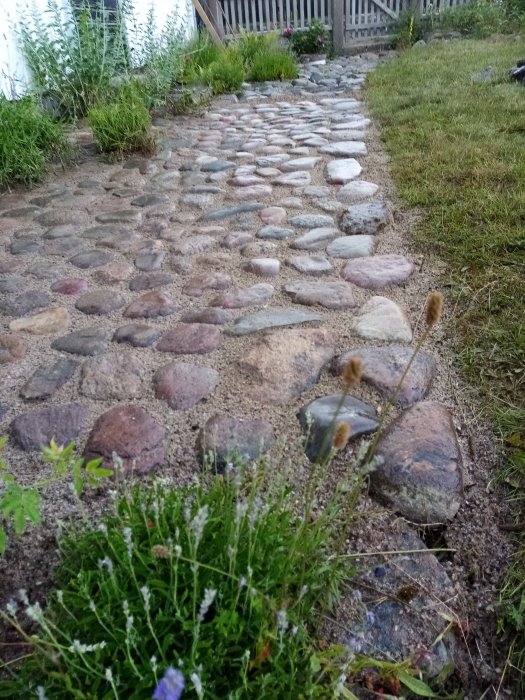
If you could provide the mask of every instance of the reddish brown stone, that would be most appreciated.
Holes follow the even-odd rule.
[[[183,293],[192,297],[200,297],[208,290],[221,290],[229,288],[231,285],[231,279],[230,275],[223,272],[212,272],[210,273],[205,273],[193,276],[187,282],[183,288]]]
[[[193,323],[191,324],[183,323],[178,325],[175,329],[169,331],[163,335],[157,346],[157,350],[179,354],[204,354],[212,351],[218,348],[220,344],[220,330],[213,325],[200,323]]]
[[[66,295],[72,295],[81,293],[86,291],[88,287],[87,281],[77,278],[73,278],[69,279],[63,279],[58,281],[51,286],[51,291]]]
[[[50,406],[40,409],[35,409],[18,416],[11,424],[11,430],[14,438],[20,447],[25,451],[40,450],[42,446],[48,445],[52,437],[58,445],[66,445],[77,438],[88,414],[87,407],[74,403],[57,406]]]
[[[176,410],[187,410],[208,397],[215,389],[219,381],[219,373],[214,369],[181,362],[176,362],[161,368],[154,375],[153,382],[155,389],[155,396],[166,401],[170,407]]]
[[[142,295],[129,304],[124,311],[123,315],[130,318],[150,318],[158,316],[166,316],[174,313],[179,308],[168,293],[155,289]]]

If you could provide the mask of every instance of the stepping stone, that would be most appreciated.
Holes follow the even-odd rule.
[[[83,365],[81,374],[80,393],[95,400],[124,400],[141,397],[143,393],[142,379],[145,374],[145,366],[139,357],[129,352],[122,352],[103,355],[104,356],[86,360]]]
[[[154,289],[143,294],[129,304],[123,312],[123,316],[130,318],[152,318],[160,316],[167,316],[172,314],[179,310],[179,306],[167,292]]]
[[[185,314],[181,317],[181,321],[185,323],[197,323],[217,325],[224,325],[232,322],[234,317],[232,312],[228,310],[217,308],[206,308],[199,310],[191,311]]]
[[[301,324],[308,322],[319,322],[324,321],[325,315],[291,308],[275,308],[267,310],[261,311],[248,314],[237,319],[228,331],[229,335],[239,336],[253,333],[263,330],[277,327]]]
[[[315,214],[302,214],[292,218],[290,222],[292,225],[301,228],[306,228],[311,229],[323,227],[334,227],[335,222],[331,216]]]
[[[318,305],[331,309],[345,309],[354,307],[356,303],[353,295],[352,286],[345,282],[300,282],[302,281],[288,284],[284,286],[284,291],[291,296],[293,302],[309,306]]]
[[[412,333],[410,325],[405,313],[396,303],[384,297],[375,296],[368,300],[360,310],[357,317],[352,322],[352,327],[359,336],[369,339],[396,342],[410,343],[412,339]]]
[[[93,276],[95,280],[105,284],[112,284],[128,280],[131,275],[135,272],[135,268],[126,262],[116,262],[108,265],[103,269],[96,271]]]
[[[211,300],[210,306],[229,309],[236,308],[243,308],[248,306],[265,304],[273,295],[275,291],[273,286],[267,283],[259,283],[250,287],[242,289],[234,289],[218,296]]]
[[[291,242],[290,247],[294,249],[312,251],[324,249],[329,241],[330,241],[340,233],[339,229],[328,227],[322,227],[318,228],[315,228]]]
[[[377,184],[361,180],[355,180],[347,184],[340,188],[337,194],[337,199],[341,202],[350,204],[358,201],[372,197],[376,194],[379,188]]]
[[[134,277],[129,283],[129,289],[132,291],[142,291],[173,283],[174,279],[172,274],[160,272],[151,272],[149,273],[141,274]]]
[[[160,204],[163,204],[170,201],[168,195],[162,193],[160,194],[145,194],[135,198],[131,202],[132,205],[138,207],[147,207]]]
[[[336,159],[329,162],[326,167],[325,179],[332,184],[345,184],[358,177],[362,173],[362,168],[358,162],[358,161],[352,158],[346,159]]]
[[[221,335],[215,325],[200,323],[183,323],[164,334],[157,345],[158,350],[164,352],[170,352],[176,354],[203,354],[211,352],[219,348]]]
[[[331,360],[334,354],[334,337],[326,330],[301,328],[303,329],[283,329],[266,334],[242,356],[238,363],[240,369],[246,377],[243,381],[248,396],[255,401],[267,405],[283,405],[294,399],[317,382],[322,370]]]
[[[260,419],[252,420],[236,417],[216,414],[209,419],[199,433],[196,444],[196,450],[200,461],[203,466],[213,466],[217,473],[223,473],[228,463],[237,464],[255,460],[272,448],[275,443],[275,436],[272,426],[267,422]]]
[[[0,313],[10,316],[21,316],[27,314],[36,309],[41,308],[50,304],[51,300],[50,296],[46,293],[35,291],[28,291],[21,294],[14,298],[6,299],[0,302]]]
[[[384,228],[388,223],[390,219],[389,210],[384,202],[372,202],[353,205],[348,207],[347,211],[343,216],[341,227],[344,232],[348,234],[363,234],[374,235]]]
[[[33,373],[29,379],[20,390],[20,396],[27,401],[31,401],[48,399],[60,389],[73,375],[78,365],[78,362],[65,358],[59,358],[53,365],[40,367]]]
[[[96,221],[103,223],[137,224],[141,222],[142,216],[141,212],[134,209],[122,209],[124,210],[113,211],[100,214],[95,217]]]
[[[320,157],[303,157],[286,161],[279,167],[284,173],[298,171],[304,171],[311,170],[315,167],[318,162],[322,160]]]
[[[44,446],[48,446],[52,438],[59,445],[67,445],[78,438],[82,427],[86,420],[88,413],[87,407],[76,403],[71,403],[58,406],[49,406],[39,409],[34,409],[20,415],[11,422],[10,430],[15,441],[21,449],[27,452],[40,450]]]
[[[209,273],[203,273],[190,278],[181,291],[188,296],[195,297],[199,297],[209,290],[219,290],[228,289],[232,283],[230,275],[223,272],[213,272]]]
[[[292,236],[294,232],[293,229],[284,228],[273,225],[268,225],[263,227],[257,232],[256,237],[261,239],[284,240]]]
[[[102,457],[103,461],[102,466],[106,468],[114,468],[113,453],[117,454],[123,461],[123,467],[127,472],[144,473],[164,464],[166,431],[164,427],[157,423],[152,416],[143,409],[135,405],[117,405],[100,416],[95,423],[89,435],[83,454],[85,461]]]
[[[246,232],[234,232],[226,235],[221,243],[222,246],[229,249],[240,247],[253,239],[252,235]]]
[[[254,212],[264,208],[264,205],[260,203],[246,203],[223,208],[208,212],[201,217],[201,221],[222,220],[244,213]]]
[[[413,272],[414,266],[404,256],[398,255],[378,255],[349,261],[345,266],[342,272],[342,276],[345,280],[367,289],[377,290],[389,286],[403,284]]]
[[[161,368],[154,374],[153,381],[156,398],[165,400],[170,407],[175,410],[188,410],[208,397],[216,388],[220,377],[219,373],[214,369],[181,362],[171,364]]]
[[[346,157],[363,155],[367,155],[367,149],[365,143],[362,141],[355,141],[343,141],[333,142],[320,148],[320,152],[337,157]]]
[[[276,206],[268,207],[259,211],[259,216],[263,223],[270,225],[277,225],[281,223],[286,219],[287,212],[284,208]]]
[[[86,314],[91,314],[104,315],[112,312],[122,307],[126,302],[123,295],[113,290],[96,290],[98,291],[89,292],[79,297],[75,303],[75,307],[82,312]]]
[[[273,187],[268,184],[254,184],[254,185],[242,187],[231,191],[227,197],[240,201],[245,200],[263,199],[270,196],[273,191]]]
[[[272,180],[272,184],[291,187],[303,187],[309,185],[311,182],[311,176],[310,172],[305,170],[306,171],[297,171],[283,174]]]
[[[377,413],[374,407],[348,395],[343,399],[341,393],[317,399],[302,407],[298,415],[302,427],[308,439],[305,450],[310,462],[322,462],[328,458],[331,452],[333,439],[336,427],[342,423],[346,424],[350,430],[350,440],[354,440],[363,435],[372,432],[377,428],[379,421]]]
[[[435,401],[419,403],[403,412],[391,425],[379,441],[377,453],[383,461],[370,476],[372,489],[379,498],[410,521],[423,524],[441,524],[454,518],[463,500],[462,463],[460,450],[451,416],[446,407]]]
[[[139,252],[134,262],[137,269],[144,272],[148,272],[157,271],[161,269],[165,256],[165,252],[162,250],[152,250],[146,249]]]
[[[135,347],[149,347],[160,337],[161,333],[159,329],[143,324],[128,324],[117,329],[114,334],[112,340],[119,343],[123,343],[125,342]]]
[[[26,351],[26,346],[22,339],[14,335],[4,334],[0,334],[0,365],[10,364],[22,359],[25,355]]]
[[[188,238],[187,238],[174,245],[172,249],[175,254],[185,256],[196,255],[217,246],[218,242],[215,238],[205,235],[198,235]]]
[[[63,307],[46,309],[31,316],[17,319],[9,324],[10,331],[23,331],[33,335],[50,335],[64,332],[70,327],[71,319],[68,310]]]
[[[70,258],[69,262],[80,269],[89,269],[104,266],[113,261],[113,255],[109,252],[93,250],[95,251],[82,252]]]
[[[286,259],[286,264],[287,264],[302,273],[314,276],[319,276],[331,271],[333,268],[331,263],[325,258],[321,256],[317,256],[296,256]]]
[[[386,347],[379,347],[360,349],[346,353],[339,357],[334,367],[336,373],[340,375],[347,361],[352,357],[359,357],[363,360],[362,380],[377,388],[383,395],[390,399],[394,394],[413,353],[413,349],[402,346],[390,345]],[[396,406],[405,408],[423,399],[428,392],[436,372],[436,361],[430,353],[419,350],[396,397]]]
[[[105,352],[112,334],[112,329],[96,327],[88,327],[68,334],[57,339],[52,342],[51,347],[57,350],[85,356],[90,356],[99,355]]]
[[[273,277],[278,275],[280,270],[280,261],[273,258],[254,258],[247,263],[243,268],[245,270],[261,277]]]
[[[334,239],[326,248],[326,253],[332,257],[341,258],[359,258],[371,256],[374,252],[376,245],[376,240],[374,236],[364,235],[355,235],[351,236],[345,236]]]

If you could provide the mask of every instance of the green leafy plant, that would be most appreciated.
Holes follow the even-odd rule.
[[[283,36],[289,39],[293,50],[299,56],[306,54],[321,54],[329,52],[331,47],[331,43],[329,31],[323,23],[316,19],[311,21],[308,27],[304,29],[295,29],[288,27],[283,32]]]
[[[250,79],[256,81],[294,79],[298,74],[296,63],[292,54],[288,51],[274,48],[271,48],[254,55],[250,70]]]
[[[239,91],[245,79],[245,71],[242,63],[236,60],[235,56],[230,57],[226,53],[223,58],[210,64],[207,69],[205,75],[206,82],[212,89],[214,94],[219,94]]]
[[[16,101],[10,101],[0,95],[0,187],[7,187],[14,184],[21,183],[28,185],[40,181],[46,174],[49,162],[54,158],[67,159],[70,154],[70,149],[63,132],[63,128],[47,114],[29,97]]]
[[[92,460],[86,463],[82,458],[76,458],[73,452],[74,444],[72,443],[66,447],[60,447],[52,439],[49,447],[42,447],[42,456],[44,461],[52,465],[53,471],[51,476],[34,482],[29,486],[23,486],[18,483],[15,476],[7,470],[7,465],[1,457],[1,452],[7,443],[7,437],[2,437],[0,441],[0,480],[3,484],[3,489],[0,495],[0,555],[6,550],[8,538],[4,525],[12,521],[15,534],[20,535],[24,533],[29,522],[39,526],[41,521],[42,493],[51,485],[60,481],[71,481],[76,497],[80,497],[86,485],[93,486],[98,486],[101,481],[112,474],[111,470],[105,469],[100,466],[102,459]]]
[[[205,70],[213,63],[218,61],[223,54],[223,50],[212,42],[207,32],[200,31],[185,47],[182,69],[180,77],[181,82],[186,83],[199,82],[203,80]]]
[[[103,152],[117,156],[128,152],[139,151],[150,154],[154,149],[155,142],[151,130],[151,118],[148,110],[142,102],[136,99],[123,96],[119,101],[99,106],[91,109],[88,114],[88,121],[92,129],[94,136]]]

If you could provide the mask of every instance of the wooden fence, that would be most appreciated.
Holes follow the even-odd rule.
[[[280,30],[290,26],[295,29],[307,27],[312,19],[320,19],[328,29],[333,29],[334,43],[337,51],[353,40],[387,35],[392,24],[402,12],[411,9],[419,14],[437,13],[443,9],[466,4],[471,0],[207,0],[207,9],[221,36],[228,38],[238,35],[241,30],[258,33]]]

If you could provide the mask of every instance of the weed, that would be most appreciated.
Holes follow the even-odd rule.
[[[318,54],[327,53],[331,47],[331,42],[329,32],[325,25],[319,20],[312,20],[307,28],[303,29],[294,29],[288,26],[283,32],[283,36],[289,39],[291,44],[292,50],[299,56],[306,54]]]
[[[128,152],[139,151],[150,154],[154,148],[154,139],[151,132],[151,118],[148,110],[143,103],[133,98],[127,99],[123,96],[119,101],[99,106],[91,109],[88,114],[88,121],[93,131],[94,136],[103,152],[108,154],[121,155]]]
[[[26,98],[12,102],[0,95],[0,187],[3,188],[18,183],[29,185],[39,181],[44,177],[49,162],[53,157],[67,158],[70,150],[64,137],[62,127],[38,106],[32,98]]]
[[[250,80],[259,81],[292,79],[297,77],[298,73],[297,67],[293,56],[290,52],[280,49],[269,49],[255,54],[251,65],[250,74]]]
[[[241,87],[245,79],[245,73],[243,65],[234,58],[231,61],[226,54],[221,60],[211,63],[208,67],[205,74],[206,82],[212,89],[214,94],[219,94],[238,91]]]

